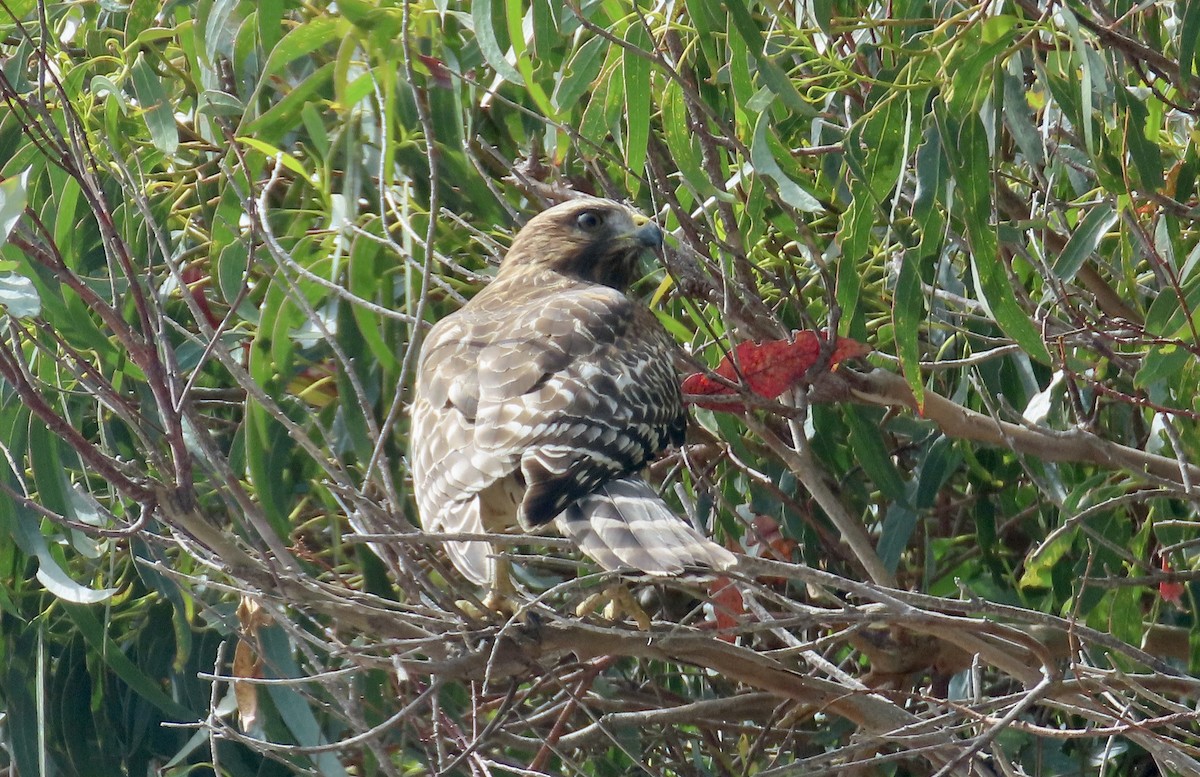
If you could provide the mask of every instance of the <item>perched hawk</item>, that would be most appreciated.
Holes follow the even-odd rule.
[[[563,203],[532,218],[516,237],[494,281],[463,308],[434,325],[421,351],[412,411],[411,454],[413,485],[423,527],[429,532],[502,532],[518,526],[529,531],[553,521],[561,533],[606,569],[626,568],[657,575],[677,574],[689,566],[728,567],[735,557],[676,516],[638,473],[669,444],[683,441],[686,421],[672,357],[674,344],[650,311],[625,295],[642,252],[662,246],[661,229],[637,212],[610,200],[591,198]],[[497,565],[489,542],[457,540],[446,545],[451,561],[467,578],[501,595],[511,592],[506,566]]]

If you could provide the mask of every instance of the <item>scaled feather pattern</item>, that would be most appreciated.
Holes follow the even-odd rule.
[[[461,309],[435,324],[422,348],[412,409],[411,458],[414,491],[423,528],[428,532],[473,533],[532,530],[551,522],[604,569],[630,569],[657,575],[676,574],[693,565],[725,569],[735,557],[674,514],[638,472],[669,445],[682,443],[686,420],[673,361],[674,343],[648,309],[626,296],[641,253],[661,245],[661,230],[635,211],[610,200],[586,198],[558,205],[534,217],[517,235],[494,281]],[[494,578],[493,548],[484,541],[448,541],[448,557],[465,576],[481,586]]]

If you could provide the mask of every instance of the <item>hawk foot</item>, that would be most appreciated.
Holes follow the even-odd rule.
[[[518,590],[511,577],[511,563],[505,556],[496,559],[492,574],[491,586],[481,602],[485,611],[481,611],[474,603],[464,600],[456,600],[456,607],[475,618],[486,619],[489,614],[499,614],[508,618],[515,616],[521,607],[521,603]]]
[[[603,591],[595,593],[586,598],[576,609],[576,616],[583,617],[602,608],[602,615],[607,621],[615,622],[630,618],[634,620],[640,630],[647,631],[651,628],[651,618],[634,598],[628,587],[620,582],[606,587]]]
[[[507,618],[515,616],[520,609],[521,603],[514,592],[506,592],[493,589],[481,600],[482,610],[476,603],[463,599],[455,600],[456,607],[473,618],[485,620],[496,614]]]

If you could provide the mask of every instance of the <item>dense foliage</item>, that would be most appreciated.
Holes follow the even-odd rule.
[[[1195,567],[1200,444],[1200,243],[1197,228],[1200,3],[1085,0],[851,3],[565,1],[306,4],[287,0],[0,3],[0,643],[0,728],[5,762],[18,774],[552,774],[617,775],[1200,774]],[[679,510],[749,558],[718,582],[634,580],[653,628],[574,614],[577,605],[610,580],[551,538],[510,545],[533,602],[509,621],[455,603],[478,595],[444,561],[437,538],[418,535],[405,481],[406,401],[422,330],[478,290],[521,219],[575,190],[630,199],[670,233],[664,258],[635,287],[702,369],[739,344],[819,328],[871,345],[874,352],[774,401],[742,397],[750,412],[697,409],[687,445],[650,469]]]

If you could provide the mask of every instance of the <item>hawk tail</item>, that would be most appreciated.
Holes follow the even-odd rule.
[[[446,541],[445,549],[454,566],[476,585],[490,585],[493,580],[495,565],[495,561],[492,556],[496,551],[489,542],[481,541]]]
[[[640,477],[630,476],[611,481],[575,502],[557,517],[556,524],[561,533],[574,541],[581,550],[607,570],[632,568],[651,575],[675,575],[695,565],[724,570],[737,562],[732,553],[701,534],[672,512],[652,488]]]
[[[445,550],[454,566],[476,585],[487,585],[492,582],[495,569],[494,549],[490,542],[473,540],[467,541],[445,541]],[[437,518],[430,524],[438,530],[449,533],[486,531],[480,512],[480,500],[473,496],[465,501],[452,501],[430,510]]]

